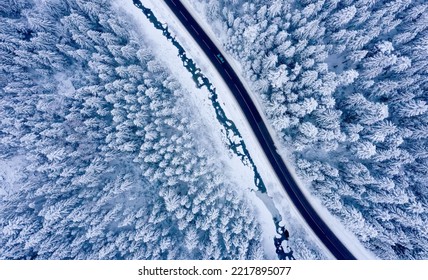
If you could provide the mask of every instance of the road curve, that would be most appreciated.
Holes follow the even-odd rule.
[[[336,236],[318,214],[306,198],[294,180],[281,157],[277,152],[274,142],[261,116],[245,88],[235,72],[220,51],[179,0],[164,0],[171,10],[186,28],[208,57],[228,86],[236,99],[247,119],[263,150],[292,202],[306,221],[313,231],[330,251],[336,259],[343,260],[352,260],[356,259],[352,254]]]

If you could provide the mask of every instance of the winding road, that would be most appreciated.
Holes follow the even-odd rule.
[[[312,230],[330,251],[336,259],[355,260],[355,257],[337,237],[317,213],[301,191],[281,157],[278,153],[273,140],[260,114],[245,88],[235,72],[220,51],[179,0],[164,0],[171,10],[186,28],[208,57],[228,86],[239,104],[261,146],[278,178],[293,203]]]

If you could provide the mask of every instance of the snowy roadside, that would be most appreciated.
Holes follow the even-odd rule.
[[[358,259],[376,259],[376,256],[365,248],[360,242],[355,235],[350,232],[333,216],[329,212],[321,203],[319,199],[310,194],[309,190],[299,178],[294,170],[294,166],[290,161],[290,155],[285,148],[274,130],[268,125],[267,127],[275,143],[278,152],[281,156],[290,172],[307,199],[329,227],[336,235],[356,257]],[[222,34],[220,24],[210,25],[205,17],[205,5],[197,5],[191,0],[181,0],[182,3],[202,28],[210,37],[211,39],[226,58],[234,70],[240,77],[240,79],[250,96],[262,116],[264,122],[269,125],[269,120],[265,117],[262,102],[258,95],[254,94],[253,90],[243,77],[242,65],[227,53],[223,47],[222,41],[225,41],[224,34]],[[287,203],[292,208],[290,212],[295,219],[299,220],[316,243],[319,247],[324,248],[325,253],[331,255],[306,223],[292,203]],[[287,201],[290,201],[287,194],[279,184],[270,184],[266,181],[266,184],[269,192],[276,200],[278,206],[281,202],[278,197],[287,197]],[[251,135],[253,140],[255,140],[253,133],[247,134],[249,126],[248,123],[245,130],[239,126],[241,132],[248,143],[248,147],[254,158],[256,158],[253,148],[258,148],[258,143],[254,146],[252,141],[248,141],[248,135]],[[266,180],[265,172],[261,170],[262,177]],[[245,118],[240,111],[241,118]],[[286,212],[288,207],[283,207]],[[235,115],[233,119],[236,123]],[[257,166],[263,166],[258,163]],[[223,81],[222,87],[225,86]],[[278,181],[275,175],[275,180]],[[265,162],[268,160],[264,158]]]
[[[306,225],[306,223],[300,216],[293,206],[288,205],[289,198],[281,186],[266,157],[261,151],[262,150],[246,119],[227,86],[198,45],[177,18],[171,13],[169,9],[163,1],[145,0],[141,2],[147,7],[151,9],[160,20],[168,24],[169,29],[178,39],[186,51],[195,61],[205,75],[216,86],[219,96],[219,100],[229,118],[233,120],[241,133],[256,165],[267,187],[269,195],[273,201],[276,207],[285,221],[286,227],[292,230],[294,239],[301,235],[301,239],[310,241],[310,246],[326,258],[334,258],[330,253]],[[172,58],[166,58],[169,51],[163,50],[169,42],[160,34],[152,34],[157,30],[146,28],[152,37],[160,42],[161,47],[159,51],[165,59],[165,62],[173,68],[178,67],[177,73],[183,75],[181,63],[177,57],[176,52],[171,54]],[[273,229],[272,215],[264,209],[264,214],[260,219],[261,223],[267,223],[271,225],[264,226],[265,233],[269,235],[267,239],[270,243],[276,233]],[[234,162],[228,159],[229,164],[234,166],[233,172],[232,176],[241,175],[239,179],[241,183],[249,178],[248,168],[244,174],[238,170],[244,168],[240,162]],[[135,9],[130,5],[126,8],[136,17],[141,19],[142,15],[135,13]],[[258,198],[254,197],[253,201],[261,208],[267,209]],[[195,90],[193,83],[190,77],[185,75],[185,79],[192,84],[188,85]],[[214,119],[211,114],[207,119],[208,123]],[[218,131],[222,128],[216,124],[216,130],[213,131]],[[198,100],[204,104],[207,100]],[[206,106],[206,111],[211,109]],[[203,99],[208,95],[202,95]]]

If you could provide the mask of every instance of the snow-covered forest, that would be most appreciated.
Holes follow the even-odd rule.
[[[370,250],[382,259],[428,259],[428,253],[428,75],[428,4],[423,1],[402,0],[392,1],[366,0],[306,0],[300,1],[278,0],[188,0],[196,10],[201,10],[208,23],[220,39],[226,51],[242,66],[243,74],[262,104],[266,115],[281,139],[283,148],[292,154],[290,159],[303,182],[307,184],[313,194]]]
[[[188,92],[181,87],[180,83],[152,52],[134,22],[119,17],[108,0],[46,0],[42,1],[7,0],[0,3],[0,259],[264,259],[261,230],[252,206],[240,191],[247,187],[234,185],[223,170],[224,166],[214,145],[210,145],[209,134],[197,113],[189,103]]]

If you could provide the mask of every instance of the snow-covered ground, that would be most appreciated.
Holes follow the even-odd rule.
[[[245,192],[257,207],[260,215],[259,219],[264,231],[266,244],[266,251],[274,254],[268,257],[275,258],[274,252],[273,239],[276,234],[271,215],[278,211],[283,218],[282,223],[294,234],[293,239],[299,235],[306,235],[302,239],[311,240],[313,248],[323,248],[319,252],[327,258],[334,258],[307,226],[302,226],[306,223],[293,207],[289,205],[287,196],[264,154],[244,115],[229,89],[203,52],[179,21],[162,1],[146,0],[141,2],[147,7],[151,9],[159,20],[168,24],[169,29],[177,38],[186,51],[188,56],[192,58],[201,69],[203,73],[216,87],[219,100],[228,117],[233,120],[243,137],[249,151],[267,188],[269,196],[273,200],[276,209],[267,209],[265,204],[253,192],[247,191]],[[142,31],[152,39],[152,43],[161,59],[165,62],[187,90],[192,93],[192,98],[196,108],[199,108],[201,114],[211,128],[206,130],[217,134],[210,138],[216,141],[215,145],[221,146],[225,153],[224,158],[229,170],[228,178],[233,178],[241,185],[254,186],[252,170],[241,163],[238,157],[227,154],[223,142],[219,142],[221,126],[215,119],[214,111],[208,99],[208,93],[205,88],[197,89],[189,73],[183,70],[182,62],[177,55],[177,51],[159,31],[155,29],[138,9],[130,1],[127,3],[121,2],[120,8],[129,13],[141,27]],[[242,72],[238,69],[238,74]]]
[[[253,93],[250,86],[243,77],[241,65],[225,51],[221,42],[225,42],[224,34],[219,23],[208,24],[208,20],[204,17],[206,7],[203,5],[197,5],[191,0],[181,0],[183,4],[216,45],[222,52],[240,78],[247,91],[248,91],[259,112],[263,113],[262,103],[258,95]],[[334,217],[333,217],[317,198],[311,195],[306,187],[300,187],[305,196],[334,233],[358,259],[376,259],[375,255],[366,249],[362,245],[355,235],[346,230],[342,224]],[[264,168],[260,172],[267,185],[268,191],[284,213],[288,213],[292,214],[294,218],[299,220],[306,228],[306,230],[320,247],[324,248],[325,253],[332,257],[306,223],[292,203],[288,203],[292,207],[283,206],[283,199],[288,196],[278,182],[277,178],[275,177],[276,184],[271,184],[264,178],[273,178],[264,176],[268,168]],[[258,168],[270,166],[268,165],[260,165],[256,158],[259,156],[263,157],[265,162],[268,160],[258,152],[256,157],[255,148],[260,149],[255,141],[254,136],[245,120],[241,121],[246,124],[245,129],[236,123],[245,140]],[[304,186],[295,173],[293,166],[288,159],[290,158],[289,154],[283,146],[276,133],[269,125],[268,129],[275,143],[279,153],[285,162],[293,177],[299,186]],[[262,114],[261,114],[265,123],[269,124],[269,120]],[[218,79],[222,80],[218,74],[214,74]],[[240,118],[245,118],[240,110]],[[232,119],[237,122],[235,114]],[[222,81],[222,88],[226,85]],[[158,6],[165,6],[162,4],[158,3]],[[233,95],[227,91],[229,96]],[[193,41],[189,34],[189,39]],[[270,171],[271,174],[275,172]]]

